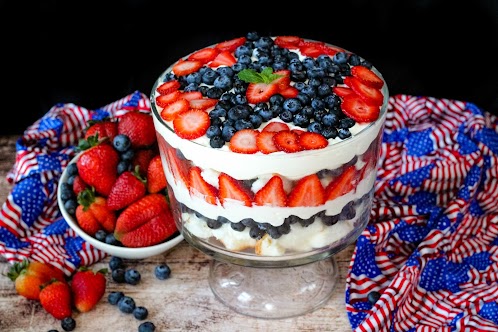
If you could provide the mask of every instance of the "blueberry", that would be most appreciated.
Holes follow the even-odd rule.
[[[221,130],[219,126],[218,126],[213,125],[209,126],[206,132],[206,136],[209,138],[211,138],[215,136],[221,136]]]
[[[112,245],[119,246],[121,246],[121,242],[119,241],[115,238],[113,233],[108,233],[105,239],[105,243]]]
[[[233,126],[229,125],[225,125],[222,130],[222,138],[227,142],[229,142],[233,135],[235,134],[236,130]]]
[[[133,316],[138,320],[142,320],[146,319],[148,315],[148,311],[145,307],[141,306],[137,306],[133,311]]]
[[[72,163],[68,165],[67,168],[66,173],[67,171],[68,176],[70,176],[78,174],[78,170],[77,165],[76,163]]]
[[[117,305],[118,305],[119,310],[124,313],[132,313],[136,306],[134,299],[130,297],[125,295],[119,300]]]
[[[117,268],[111,272],[111,276],[114,281],[118,283],[124,283],[125,281],[125,269],[121,268]]]
[[[351,137],[351,132],[347,129],[341,128],[338,130],[338,134],[339,138],[344,139]]]
[[[58,330],[54,329],[52,329],[47,332],[58,332]]]
[[[67,317],[61,320],[61,326],[64,331],[72,331],[75,329],[76,325],[76,321],[71,317]]]
[[[67,180],[67,184],[70,184],[68,185],[73,186],[75,178],[76,178],[77,174],[72,175],[68,176]]]
[[[66,201],[75,197],[75,195],[72,186],[67,183],[68,182],[64,182],[60,184],[61,199],[64,201]]]
[[[169,278],[171,273],[170,267],[166,264],[159,264],[161,265],[157,265],[154,270],[154,273],[157,279],[164,280]]]
[[[120,160],[117,166],[117,172],[118,174],[122,174],[124,172],[131,170],[131,165],[130,160]]]
[[[332,57],[332,61],[336,64],[340,65],[341,64],[346,64],[348,60],[348,54],[345,52],[338,52]]]
[[[155,326],[152,322],[148,321],[140,324],[138,328],[138,332],[154,332],[156,327]]]
[[[115,270],[119,268],[124,268],[124,262],[122,258],[117,256],[112,256],[109,262],[109,267],[111,270],[111,271]]]
[[[76,199],[71,198],[64,202],[64,207],[69,214],[71,215],[75,215],[76,207],[77,209],[78,204],[76,200]]]
[[[100,241],[104,243],[107,236],[107,234],[105,230],[102,229],[98,230],[95,234],[95,238]]]
[[[368,301],[372,304],[374,304],[378,301],[381,296],[382,295],[378,292],[376,291],[372,291],[370,292],[369,292],[367,297]]]
[[[220,148],[224,146],[225,142],[225,140],[220,136],[215,136],[211,138],[210,139],[210,146],[213,148]]]
[[[127,269],[124,276],[125,278],[125,282],[131,285],[136,285],[140,282],[141,278],[141,276],[140,272],[135,269]]]
[[[246,226],[239,222],[235,223],[232,223],[230,224],[232,229],[239,232],[243,231],[246,227]]]
[[[221,89],[225,91],[232,89],[233,83],[230,77],[225,75],[224,75],[216,78],[213,84],[214,84],[214,87]]]
[[[119,134],[115,136],[112,143],[113,143],[114,148],[119,152],[123,152],[127,150],[131,147],[131,142],[130,137],[124,134]]]
[[[131,161],[135,155],[135,151],[133,149],[129,149],[121,153],[120,154],[120,159],[126,161]]]
[[[108,298],[108,302],[113,305],[117,305],[119,301],[124,295],[124,293],[120,291],[113,291],[109,293]]]

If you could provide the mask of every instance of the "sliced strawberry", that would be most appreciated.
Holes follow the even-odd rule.
[[[180,97],[189,101],[195,99],[202,99],[203,97],[202,93],[199,91],[183,91]]]
[[[376,88],[381,89],[384,84],[384,82],[375,72],[368,68],[364,66],[359,65],[357,66],[353,66],[351,69],[351,74],[365,84],[374,88]]]
[[[289,130],[283,130],[276,133],[273,138],[275,145],[279,150],[284,152],[291,153],[298,152],[303,150],[299,143],[299,138],[300,136],[293,132]]]
[[[256,144],[259,151],[265,154],[269,154],[270,153],[279,151],[275,144],[273,140],[273,136],[274,136],[276,132],[272,131],[262,131],[257,135],[256,140]]]
[[[295,49],[299,48],[299,44],[303,41],[301,37],[295,36],[277,36],[274,41],[274,43],[280,47],[285,48],[291,49]]]
[[[328,146],[328,140],[322,135],[318,133],[314,132],[304,132],[299,135],[299,141],[298,139],[299,144],[303,149],[308,150],[321,149],[327,146]]]
[[[282,76],[272,81],[273,84],[277,84],[279,88],[280,91],[284,90],[290,86],[291,78],[290,79],[291,74],[291,70],[282,69],[284,70],[279,70],[274,72],[273,74],[274,74]]]
[[[305,130],[296,128],[294,128],[292,129],[290,130],[298,135],[302,135],[301,134],[306,132]]]
[[[257,192],[255,196],[254,201],[256,205],[265,206],[274,206],[285,207],[287,204],[287,195],[284,189],[283,182],[281,178],[277,175],[275,175]]]
[[[209,66],[215,68],[215,67],[224,66],[233,66],[237,61],[233,54],[229,51],[221,51],[209,64]]]
[[[322,48],[323,55],[324,54],[331,56],[335,55],[337,53],[341,52],[345,52],[345,50],[336,46],[328,45],[323,45]]]
[[[342,87],[336,86],[332,88],[332,89],[335,94],[342,98],[349,95],[355,95],[355,93],[351,88],[347,87]]]
[[[279,88],[277,84],[271,83],[270,84],[264,83],[250,83],[247,88],[246,93],[246,98],[248,102],[252,104],[256,104],[262,102],[268,102],[271,96],[272,96],[279,92]]]
[[[164,107],[160,114],[162,118],[166,121],[173,121],[177,114],[181,112],[186,111],[189,109],[189,103],[187,100],[183,99],[179,99],[169,104]]]
[[[185,60],[181,59],[173,66],[172,70],[176,76],[185,76],[192,73],[197,72],[203,65],[204,64],[200,61],[194,60]]]
[[[205,64],[211,61],[218,55],[219,51],[218,49],[208,47],[197,51],[188,56],[188,60],[194,60],[199,61],[204,64]]]
[[[201,174],[202,170],[197,166],[193,166],[189,171],[189,190],[191,195],[201,196],[204,200],[210,204],[217,205],[217,200],[218,192],[217,188],[205,181]]]
[[[234,52],[239,46],[243,45],[246,41],[246,37],[240,37],[218,43],[215,47],[215,48],[221,52],[223,51]]]
[[[220,202],[224,205],[233,201],[234,200],[241,202],[243,205],[251,207],[252,203],[252,197],[251,192],[242,185],[240,181],[237,180],[225,173],[220,173],[218,178],[219,182],[219,196]]]
[[[230,140],[230,145],[229,147],[231,151],[238,153],[249,154],[253,154],[258,152],[257,142],[257,138],[259,131],[252,129],[243,129],[236,132],[235,133]]]
[[[286,123],[277,121],[274,121],[269,123],[261,130],[264,131],[276,132],[284,130],[288,130],[290,129],[288,125]]]
[[[155,100],[157,105],[160,107],[164,107],[180,98],[180,97],[182,94],[183,93],[178,90],[174,91],[164,95],[157,96]]]
[[[362,98],[355,94],[347,96],[345,96],[342,101],[341,106],[343,113],[354,120],[358,122],[370,122],[374,121],[379,117],[380,111],[380,107],[366,103]]]
[[[352,76],[349,76],[344,79],[344,83],[347,85],[358,95],[366,102],[373,105],[381,106],[383,102],[383,96],[379,88],[374,88],[363,83],[358,79]]]
[[[205,110],[216,105],[218,101],[218,99],[208,98],[202,98],[198,99],[193,99],[189,100],[190,107],[193,109]]]
[[[351,165],[343,171],[341,175],[335,179],[330,183],[329,183],[325,189],[325,196],[327,201],[334,199],[343,195],[349,192],[354,189],[357,183],[356,174],[356,169],[354,165]]]
[[[319,177],[315,174],[311,174],[300,179],[296,184],[290,193],[288,199],[288,207],[309,206],[317,206],[321,205],[325,203],[325,191],[320,181]]]
[[[300,91],[296,88],[292,86],[289,86],[285,88],[280,90],[280,93],[283,97],[288,98],[294,98],[298,96],[299,92]]]
[[[175,181],[177,185],[181,182],[186,186],[188,185],[189,177],[188,172],[189,174],[189,169],[186,160],[182,160],[178,157],[174,148],[169,147],[165,149],[166,152],[168,168],[173,176]]]
[[[300,45],[299,49],[302,54],[306,56],[313,57],[315,58],[322,54],[324,54],[323,47],[324,42],[304,41],[300,44]]]
[[[188,110],[177,114],[173,122],[173,126],[176,134],[180,137],[186,139],[194,139],[203,136],[206,132],[209,127],[210,123],[210,119],[208,113],[202,110],[194,109],[190,109]]]
[[[171,80],[166,82],[165,82],[158,86],[156,90],[159,94],[164,95],[168,94],[179,89],[181,85],[179,81],[175,80]]]

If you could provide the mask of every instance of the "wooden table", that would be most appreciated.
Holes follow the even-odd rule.
[[[340,280],[327,304],[314,312],[295,318],[272,320],[252,318],[234,312],[216,299],[209,287],[207,279],[211,257],[191,247],[184,241],[169,252],[139,261],[127,261],[127,266],[136,267],[142,274],[141,282],[136,286],[115,283],[109,276],[105,296],[93,311],[80,314],[75,312],[74,317],[77,323],[76,331],[121,331],[138,331],[139,322],[130,314],[121,313],[116,307],[107,302],[107,294],[112,291],[121,291],[133,297],[138,305],[143,305],[149,309],[149,320],[156,324],[156,331],[277,331],[328,331],[343,332],[352,330],[346,315],[345,304],[345,279],[354,247],[353,244],[336,256],[339,268]],[[0,332],[41,332],[53,329],[63,331],[59,322],[43,310],[38,302],[25,299],[17,294],[11,281],[5,275],[11,265],[4,258],[0,256]],[[12,186],[6,180],[6,174],[14,164],[16,136],[0,136],[0,204],[4,203]],[[152,272],[158,263],[167,263],[173,272],[168,280],[157,280]],[[110,257],[92,266],[98,269],[107,266]]]

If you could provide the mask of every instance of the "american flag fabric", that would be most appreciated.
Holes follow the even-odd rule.
[[[469,102],[404,95],[390,97],[370,222],[357,241],[347,276],[345,301],[348,317],[353,331],[439,332],[468,331],[498,331],[498,118]]]
[[[58,268],[68,275],[81,266],[90,265],[106,257],[105,253],[88,244],[71,229],[63,218],[57,203],[57,194],[58,181],[64,169],[76,154],[78,142],[83,136],[89,120],[108,117],[112,119],[118,118],[130,110],[139,110],[143,112],[150,112],[150,103],[148,97],[139,91],[135,92],[119,100],[95,110],[90,110],[72,103],[58,104],[54,106],[41,118],[26,129],[16,143],[16,161],[6,178],[13,187],[0,210],[0,254],[12,263],[25,259],[46,262]]]

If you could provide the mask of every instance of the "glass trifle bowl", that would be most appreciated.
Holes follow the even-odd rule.
[[[160,151],[168,184],[169,199],[177,225],[187,242],[213,258],[210,268],[209,283],[214,294],[220,301],[239,313],[262,318],[286,318],[313,311],[326,303],[336,285],[338,274],[334,255],[356,240],[368,223],[374,192],[377,170],[377,163],[388,102],[388,89],[382,76],[369,62],[355,54],[336,46],[295,36],[264,37],[252,32],[245,36],[211,45],[187,55],[167,68],[156,80],[150,98]]]

